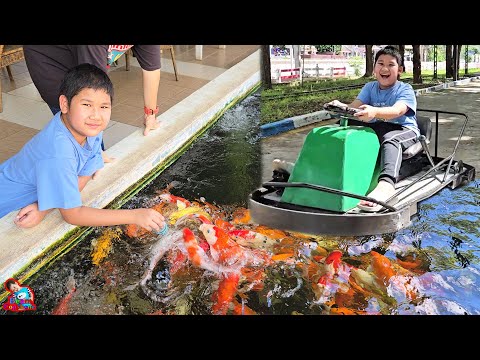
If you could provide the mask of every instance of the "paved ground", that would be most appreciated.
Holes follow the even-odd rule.
[[[466,129],[456,153],[455,159],[460,159],[476,168],[478,179],[480,168],[480,158],[479,154],[480,144],[480,80],[473,80],[466,84],[417,96],[418,108],[442,110],[465,113],[469,119]],[[262,140],[262,180],[267,181],[271,179],[272,171],[272,159],[279,158],[289,161],[295,161],[298,153],[303,145],[304,138],[312,128],[321,125],[317,123],[309,126],[266,138]],[[438,155],[444,157],[452,152],[465,117],[454,115],[442,115],[439,119],[439,138]],[[429,117],[435,122],[435,115],[431,113],[420,113]],[[435,145],[433,141],[431,145],[432,153]],[[327,124],[333,121],[320,123]],[[435,134],[433,132],[432,140]]]

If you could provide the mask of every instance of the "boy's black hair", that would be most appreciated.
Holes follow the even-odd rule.
[[[103,70],[92,64],[84,63],[76,66],[69,70],[62,81],[60,88],[60,95],[65,95],[70,106],[72,98],[85,88],[88,88],[96,90],[104,90],[110,97],[111,102],[113,102],[114,87],[108,75]]]
[[[10,291],[11,290],[10,287],[12,284],[16,284],[16,281],[12,279],[8,279],[5,283],[5,285],[6,289]]]
[[[375,65],[378,59],[381,55],[389,55],[395,57],[397,61],[398,65],[403,67],[402,59],[401,55],[399,51],[396,47],[389,45],[383,48],[376,53],[374,61]]]

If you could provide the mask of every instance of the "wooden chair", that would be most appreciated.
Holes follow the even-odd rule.
[[[173,45],[160,45],[160,49],[161,51],[165,50],[169,50],[170,52],[173,64],[176,81],[178,81],[178,77],[175,58],[174,47]],[[132,55],[132,51],[130,48],[125,54],[126,67],[126,71],[130,71],[130,60],[129,56]]]
[[[12,71],[11,73],[10,65],[24,60],[24,54],[22,45],[0,45],[0,70],[5,67],[6,67],[10,80],[14,82]],[[3,112],[2,94],[2,90],[1,79],[0,81],[0,112]]]

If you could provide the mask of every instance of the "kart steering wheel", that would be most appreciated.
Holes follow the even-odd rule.
[[[356,112],[361,111],[361,109],[349,107],[347,106],[338,106],[329,104],[325,104],[324,107],[325,110],[331,112],[333,116],[338,117],[339,117],[343,116],[352,119],[357,120],[359,119],[354,116],[353,116]]]

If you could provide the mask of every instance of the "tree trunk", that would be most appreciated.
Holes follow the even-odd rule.
[[[300,68],[300,45],[292,45],[292,48],[294,60],[294,67],[296,68]]]
[[[365,74],[362,76],[365,78],[371,77],[373,74],[373,66],[374,68],[373,59],[373,45],[365,45],[365,51],[366,67]]]
[[[403,68],[403,72],[406,72],[405,60],[404,57],[405,49],[405,45],[398,45],[398,47],[401,57],[402,64]]]
[[[413,78],[414,84],[422,84],[421,69],[421,62],[420,45],[412,45],[413,47]]]
[[[271,73],[270,52],[270,45],[262,45],[261,48],[261,60],[262,64],[261,69],[262,69],[261,74],[263,87],[266,89],[272,89]]]
[[[457,58],[456,56],[457,62],[456,66],[457,74],[457,78],[458,80],[458,76],[460,67],[460,63],[461,53],[462,45],[457,45]]]
[[[453,65],[453,58],[452,45],[446,45],[446,55],[445,53],[446,61],[446,78],[453,78],[453,70],[454,72]]]

